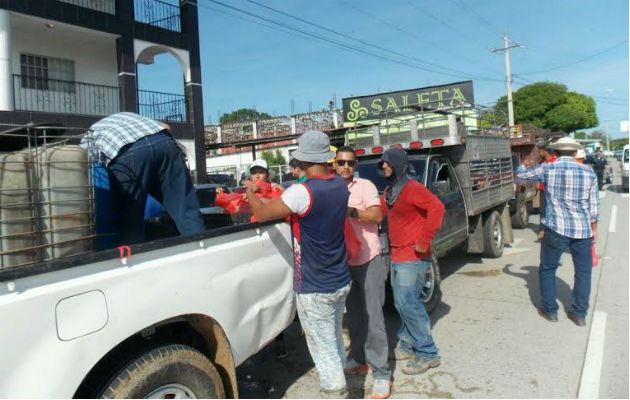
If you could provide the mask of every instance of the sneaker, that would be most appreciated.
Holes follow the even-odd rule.
[[[390,397],[391,392],[392,382],[388,379],[375,379],[373,384],[372,393],[372,399],[386,399]]]
[[[356,361],[352,358],[348,358],[346,363],[346,367],[344,368],[344,372],[349,374],[353,374],[364,373],[369,371],[369,367],[367,365],[361,364]]]
[[[320,397],[326,399],[344,399],[348,398],[349,393],[348,392],[347,388],[344,387],[343,389],[335,390],[330,390],[320,389]]]
[[[392,359],[399,360],[403,360],[410,359],[414,357],[414,354],[404,350],[399,346],[397,346],[394,350],[394,358]]]
[[[410,375],[417,375],[422,373],[426,371],[430,368],[434,368],[439,366],[441,362],[440,357],[437,357],[433,359],[429,359],[422,357],[414,356],[414,358],[409,360],[406,365],[402,369],[403,373]]]

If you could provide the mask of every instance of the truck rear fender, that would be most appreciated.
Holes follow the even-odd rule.
[[[188,345],[204,353],[215,366],[220,374],[227,398],[238,398],[238,391],[235,370],[235,365],[228,338],[224,330],[216,320],[208,316],[199,314],[190,314],[168,319],[149,326],[137,333],[124,340],[102,357],[88,373],[75,393],[74,398],[91,398],[98,396],[98,392],[112,375],[135,357],[152,349],[167,344],[183,344]]]

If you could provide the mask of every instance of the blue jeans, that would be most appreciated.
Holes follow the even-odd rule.
[[[299,318],[305,334],[309,350],[319,374],[321,388],[328,391],[343,390],[346,386],[344,371],[346,358],[342,335],[342,321],[346,298],[350,290],[349,284],[332,293],[297,293],[296,298],[296,306]]]
[[[564,236],[547,228],[541,244],[541,262],[539,272],[539,278],[543,309],[546,313],[555,315],[558,311],[556,288],[556,272],[561,255],[569,247],[572,256],[575,273],[571,308],[571,312],[579,318],[585,318],[588,310],[591,286],[592,258],[591,250],[592,238],[576,239]]]
[[[164,206],[182,235],[189,235],[203,232],[205,228],[200,212],[198,200],[182,153],[176,145],[175,140],[167,133],[163,132],[143,137],[131,144],[124,147],[108,165],[108,171],[112,201],[117,218],[123,244],[143,242],[145,233],[144,212],[148,193]]]
[[[425,283],[426,276],[430,266],[430,259],[406,262],[392,263],[391,276],[395,306],[401,318],[401,326],[398,332],[399,345],[402,350],[432,360],[438,356],[438,351],[431,334],[431,323],[427,312],[420,298],[421,290]]]

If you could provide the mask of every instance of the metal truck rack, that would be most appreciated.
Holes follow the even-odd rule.
[[[87,151],[78,146],[80,138],[85,132],[85,128],[64,128],[33,124],[20,126],[2,126],[0,133],[0,216],[0,269],[13,268],[69,256],[91,252],[96,234],[95,224],[94,177],[93,163]]]

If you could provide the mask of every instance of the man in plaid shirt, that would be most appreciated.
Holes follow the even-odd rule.
[[[164,205],[182,235],[189,235],[202,232],[205,228],[200,213],[198,201],[183,154],[170,134],[168,125],[128,112],[122,112],[113,114],[98,121],[92,125],[81,141],[81,146],[87,149],[94,160],[102,162],[107,168],[113,205],[117,215],[123,243],[128,244],[143,242],[145,233],[144,220],[144,211],[148,193]]]
[[[517,170],[517,177],[522,180],[539,182],[545,185],[546,206],[545,211],[545,232],[541,245],[541,260],[539,276],[542,299],[542,307],[538,313],[549,321],[556,322],[558,307],[556,300],[556,272],[561,255],[567,247],[571,250],[575,271],[575,279],[571,309],[567,315],[577,326],[584,326],[589,304],[591,285],[592,258],[591,247],[597,237],[597,222],[599,218],[599,194],[596,175],[590,167],[575,162],[573,158],[581,145],[569,138],[561,138],[550,146],[560,154],[556,162],[543,164],[533,167],[534,161],[529,157]]]

